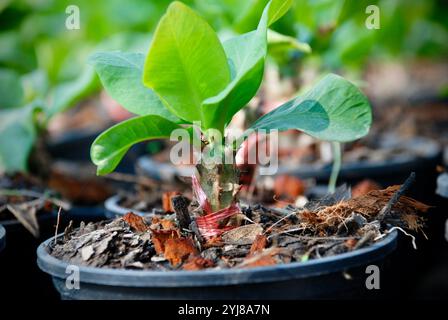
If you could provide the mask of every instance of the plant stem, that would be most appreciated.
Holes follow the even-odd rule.
[[[197,167],[200,177],[200,183],[214,212],[227,207],[231,205],[234,200],[235,194],[235,188],[238,184],[238,170],[234,164],[215,164],[211,166],[207,166],[199,164]]]
[[[330,193],[334,193],[336,188],[337,180],[340,171],[342,160],[341,143],[339,142],[331,142],[332,144],[333,160],[333,164],[330,179],[329,178],[328,191]]]

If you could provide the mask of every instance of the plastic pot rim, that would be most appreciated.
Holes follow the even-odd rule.
[[[399,157],[383,161],[367,161],[348,162],[342,163],[341,169],[339,175],[342,177],[346,176],[349,177],[354,174],[364,176],[379,174],[387,174],[411,170],[417,167],[425,165],[425,163],[438,160],[442,154],[442,149],[438,143],[431,139],[427,138],[421,138],[429,147],[428,152],[422,156],[411,156]],[[332,164],[303,164],[299,166],[293,165],[280,165],[276,174],[289,174],[298,176],[304,178],[316,178],[324,179],[330,176],[332,168]]]
[[[6,231],[4,227],[0,224],[0,252],[5,248],[6,242]]]
[[[112,215],[118,216],[122,216],[131,211],[135,214],[139,215],[140,216],[152,216],[153,214],[149,212],[146,212],[135,210],[121,206],[118,204],[122,197],[121,195],[117,194],[107,199],[104,203],[105,209],[109,212],[113,214],[111,215],[106,214],[107,219],[112,217]]]
[[[394,251],[397,245],[397,231],[395,230],[379,241],[367,247],[333,256],[310,260],[305,262],[295,262],[271,266],[240,269],[207,270],[195,271],[158,271],[102,268],[82,266],[77,266],[81,282],[100,285],[128,287],[204,287],[259,283],[280,281],[325,275],[337,272],[342,272],[351,268],[362,266],[381,260]],[[51,256],[47,249],[54,237],[53,237],[40,244],[37,250],[37,263],[40,269],[54,277],[64,279],[71,274],[68,268],[72,264]]]

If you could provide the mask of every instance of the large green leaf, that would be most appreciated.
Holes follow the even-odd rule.
[[[143,78],[144,84],[155,91],[167,105],[167,108],[180,118],[191,122],[202,120],[201,105],[202,101],[219,93],[230,82],[230,74],[224,50],[216,34],[206,21],[185,5],[179,2],[174,2],[169,7],[166,13],[160,21],[157,28],[145,62]]]
[[[35,113],[41,109],[35,103],[29,105],[13,109],[0,111],[0,172],[6,172],[11,173],[17,171],[23,172],[27,170],[28,158],[36,138]]]
[[[217,95],[204,101],[203,105],[205,126],[210,128],[213,124],[217,124],[218,128],[223,128],[224,124],[229,122],[235,113],[245,106],[256,93],[261,83],[263,77],[264,65],[267,52],[267,33],[269,24],[274,22],[282,16],[287,10],[291,4],[291,1],[285,0],[273,0],[268,3],[264,10],[258,26],[257,30],[229,39],[223,44],[230,65],[232,80],[226,88]]]
[[[93,64],[96,71],[97,72],[104,87],[110,96],[128,110],[133,113],[139,115],[146,115],[150,114],[159,115],[173,121],[178,121],[178,118],[166,109],[163,104],[154,92],[143,85],[142,79],[145,56],[140,53],[108,52],[98,52],[90,57],[90,60]]]
[[[371,108],[366,96],[354,85],[340,76],[329,74],[320,81],[308,92],[304,95],[296,98],[284,104],[265,115],[256,121],[250,128],[255,130],[262,129],[269,131],[275,129],[280,131],[292,129],[300,130],[314,137],[322,140],[343,142],[350,141],[363,137],[368,133],[372,120]]]
[[[166,138],[169,138],[172,131],[181,127],[176,124],[168,120],[156,115],[147,115],[133,118],[120,123],[110,128],[97,137],[93,143],[91,149],[91,158],[94,164],[97,165],[97,174],[106,174],[112,172],[132,145],[146,140]]]
[[[23,89],[19,75],[15,71],[7,69],[0,69],[0,109],[6,109],[20,107],[23,102],[23,95],[24,97]]]

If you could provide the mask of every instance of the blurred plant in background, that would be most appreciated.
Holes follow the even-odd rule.
[[[2,0],[0,6],[0,171],[26,170],[30,153],[38,136],[44,133],[51,119],[57,114],[96,94],[100,89],[99,82],[91,67],[86,63],[88,55],[97,50],[122,50],[138,52],[146,52],[151,39],[146,35],[154,30],[156,23],[171,1],[167,0],[93,0]],[[291,11],[282,19],[273,25],[269,34],[269,47],[270,63],[276,65],[280,71],[281,76],[289,78],[297,91],[301,85],[299,79],[305,66],[314,68],[318,74],[328,71],[349,72],[356,78],[361,79],[362,74],[369,62],[391,59],[408,60],[423,57],[442,59],[446,57],[448,50],[447,20],[444,16],[446,4],[440,0],[384,0],[364,1],[342,0],[295,0]],[[199,12],[218,32],[222,38],[254,29],[262,9],[269,0],[185,0],[184,2]],[[65,27],[66,7],[74,4],[80,8],[80,30],[69,30]],[[370,30],[365,27],[367,5],[377,5],[380,9],[381,27],[377,30]]]

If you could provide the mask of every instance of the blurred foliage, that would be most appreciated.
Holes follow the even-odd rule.
[[[2,137],[0,149],[0,169],[5,166],[5,152],[20,152],[19,143],[13,144],[23,138],[30,138],[19,161],[7,161],[15,164],[14,169],[25,170],[24,160],[30,152],[35,138],[55,114],[75,105],[80,100],[100,89],[99,82],[91,67],[86,63],[88,55],[97,50],[113,50],[146,52],[152,31],[171,0],[0,0],[0,133]],[[361,70],[370,59],[387,58],[410,59],[418,57],[446,58],[448,51],[447,3],[441,0],[295,0],[292,11],[273,25],[269,37],[269,54],[285,75],[296,76],[301,65],[313,62],[322,69],[341,71],[345,69]],[[224,40],[233,34],[246,32],[255,28],[262,9],[269,0],[183,0],[197,11],[217,30]],[[69,30],[65,27],[66,7],[73,4],[80,8],[81,29]],[[367,5],[377,5],[380,9],[381,28],[370,30],[365,27]],[[10,140],[7,136],[19,137]],[[21,125],[14,126],[14,121]]]

